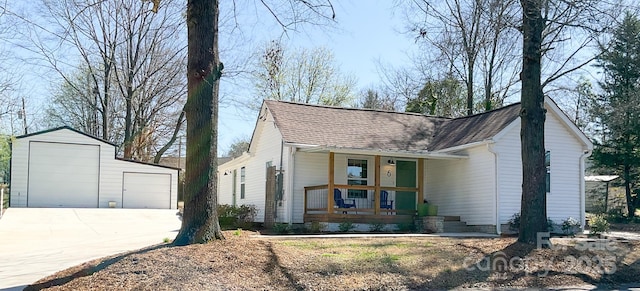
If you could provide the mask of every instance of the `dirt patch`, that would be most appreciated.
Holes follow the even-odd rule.
[[[614,241],[578,241],[571,239],[553,239],[555,249],[539,249],[516,243],[514,238],[476,239],[461,239],[428,237],[418,238],[366,238],[267,240],[245,230],[241,234],[231,231],[224,233],[228,240],[182,247],[158,246],[122,255],[93,261],[65,270],[36,282],[32,289],[50,288],[55,290],[254,290],[415,290],[466,287],[551,287],[590,284],[607,284],[611,286],[636,281],[640,270],[640,245],[636,242]]]

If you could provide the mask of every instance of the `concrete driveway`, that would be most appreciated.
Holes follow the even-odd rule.
[[[80,209],[8,208],[0,220],[0,290],[19,290],[39,279],[61,270],[98,258],[162,243],[164,238],[175,238],[182,222],[175,216],[176,210],[118,209]]]

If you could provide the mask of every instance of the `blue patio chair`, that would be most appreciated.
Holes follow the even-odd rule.
[[[338,189],[334,189],[334,200],[335,204],[333,204],[339,208],[357,208],[356,206],[355,199],[344,199],[343,200],[341,191]],[[351,203],[348,203],[347,200],[351,200]],[[347,211],[343,211],[343,213],[347,213]]]
[[[393,209],[393,200],[388,200],[389,196],[389,194],[386,190],[382,190],[380,193],[380,208],[383,209],[387,209],[389,210]]]

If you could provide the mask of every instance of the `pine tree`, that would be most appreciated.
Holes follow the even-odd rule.
[[[622,23],[614,32],[612,39],[607,47],[602,47],[599,63],[604,72],[604,79],[600,84],[604,92],[598,99],[592,108],[592,112],[600,124],[598,128],[599,133],[596,138],[593,158],[597,165],[607,168],[622,176],[626,195],[629,217],[633,217],[636,208],[639,204],[636,186],[640,161],[640,35],[640,19],[635,15],[627,13]]]

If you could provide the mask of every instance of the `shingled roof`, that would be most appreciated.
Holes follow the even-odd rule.
[[[324,147],[388,151],[428,152],[481,141],[492,137],[518,117],[519,106],[512,105],[494,111],[456,119],[428,116],[422,114],[336,107],[267,100],[265,103],[282,135],[285,142],[290,143],[320,146]]]

